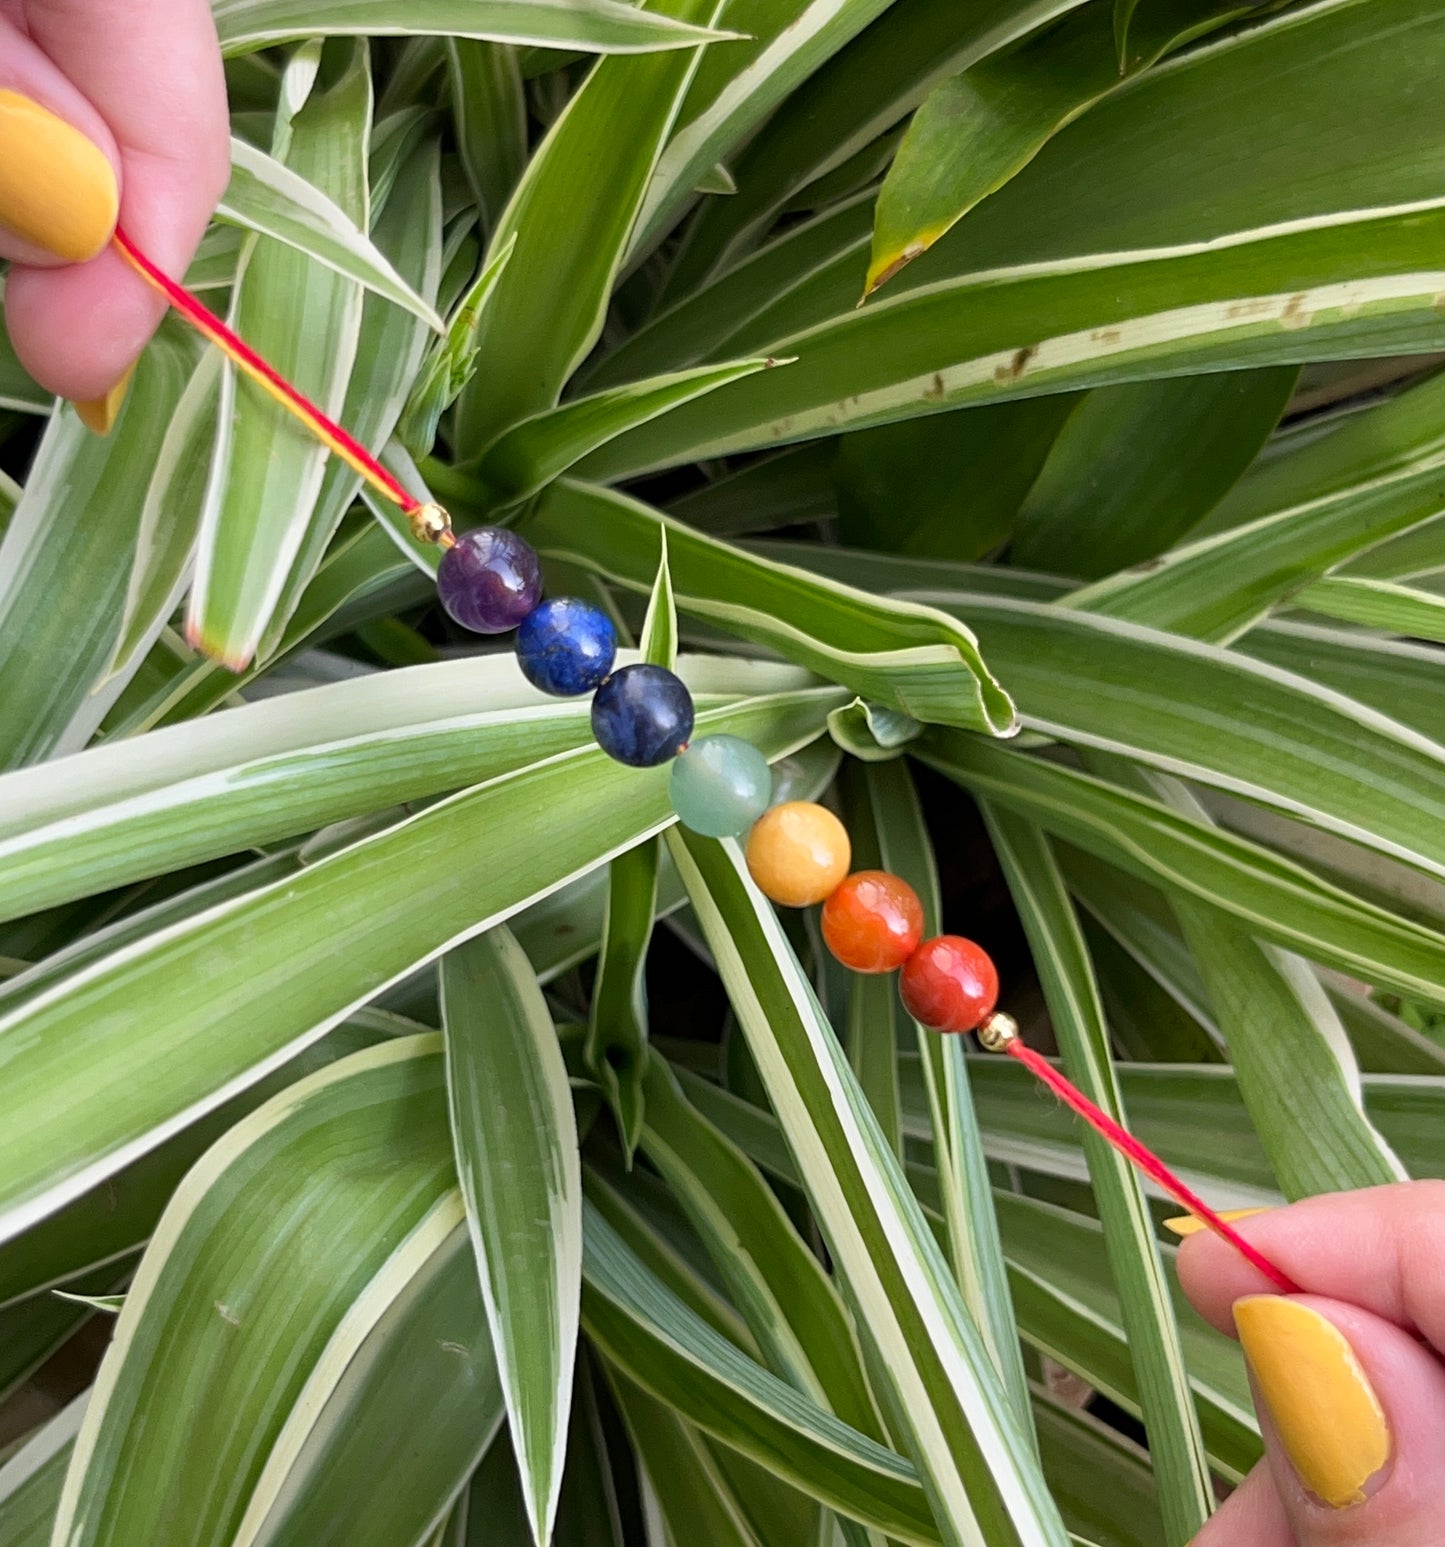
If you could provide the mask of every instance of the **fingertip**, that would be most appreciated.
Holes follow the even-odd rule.
[[[14,350],[27,371],[47,390],[80,403],[106,398],[131,369],[164,313],[164,302],[138,280],[115,251],[107,251],[89,263],[58,269],[16,267],[7,278],[5,298],[7,327]]]

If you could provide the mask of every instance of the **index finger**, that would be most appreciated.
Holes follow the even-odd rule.
[[[1438,1351],[1445,1349],[1445,1184],[1435,1180],[1396,1184],[1312,1198],[1237,1222],[1236,1228],[1305,1291],[1362,1307],[1429,1341]],[[1244,1296],[1272,1293],[1275,1288],[1222,1241],[1202,1234],[1188,1239],[1179,1250],[1178,1271],[1184,1289],[1199,1311],[1220,1330],[1233,1335],[1232,1305]]]
[[[121,222],[138,243],[166,272],[183,275],[229,176],[229,134],[224,76],[209,4],[198,0],[26,0],[22,21],[30,36],[97,110],[114,135],[121,161]],[[54,390],[74,399],[101,398],[121,378],[157,325],[165,306],[112,249],[88,263],[60,269],[15,268],[6,286],[7,317],[13,342],[23,361]]]

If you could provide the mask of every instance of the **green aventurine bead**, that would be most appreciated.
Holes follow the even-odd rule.
[[[695,740],[672,764],[669,790],[671,802],[681,822],[694,832],[713,837],[736,836],[746,832],[769,806],[772,790],[772,773],[766,760],[752,744],[731,735],[718,735]]]

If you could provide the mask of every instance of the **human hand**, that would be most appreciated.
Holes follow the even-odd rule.
[[[162,316],[164,304],[108,244],[119,213],[128,232],[164,270],[183,275],[229,176],[229,135],[225,82],[208,0],[0,0],[0,256],[14,263],[5,285],[6,323],[17,355],[38,382],[81,406],[86,422],[103,431],[113,421],[131,367]]]
[[[1445,1282],[1445,1183],[1430,1180],[1314,1198],[1246,1220],[1236,1228],[1309,1293],[1285,1298],[1225,1244],[1203,1233],[1186,1241],[1179,1256],[1179,1279],[1196,1308],[1219,1329],[1241,1338],[1249,1365],[1268,1454],[1198,1536],[1193,1547],[1445,1547]]]

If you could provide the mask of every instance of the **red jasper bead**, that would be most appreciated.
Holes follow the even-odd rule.
[[[886,973],[899,968],[917,948],[923,932],[923,907],[914,889],[902,878],[883,871],[870,870],[851,873],[825,900],[820,923],[827,947],[843,965],[862,973]]]
[[[969,1032],[978,1027],[995,1008],[998,996],[998,978],[992,959],[973,941],[954,935],[942,935],[923,942],[904,964],[900,978],[900,995],[910,1015],[927,1027],[942,1032]]]

